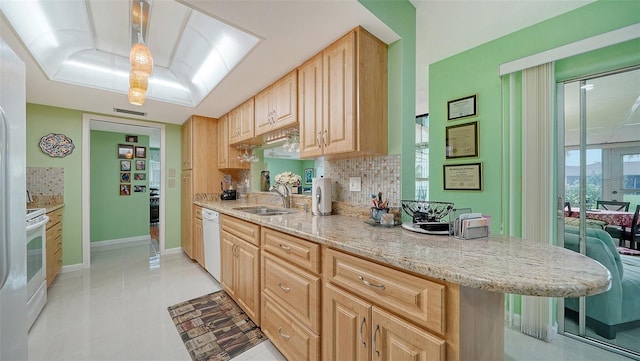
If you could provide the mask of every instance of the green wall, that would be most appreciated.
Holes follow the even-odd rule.
[[[640,1],[599,1],[516,32],[430,65],[429,87],[430,99],[430,199],[454,201],[458,207],[470,207],[475,211],[492,215],[492,232],[498,232],[507,215],[513,212],[520,219],[521,209],[508,210],[502,207],[504,190],[509,185],[503,184],[502,173],[511,171],[506,164],[502,164],[503,144],[508,138],[503,139],[502,106],[502,84],[498,72],[498,65],[553,48],[640,22]],[[445,126],[465,123],[477,120],[479,124],[479,157],[456,161],[445,161]],[[483,192],[443,191],[442,165],[479,161],[483,163]],[[478,94],[478,116],[463,120],[447,121],[446,106],[448,101],[474,94]],[[627,45],[626,50],[618,50],[627,53],[627,58],[638,55],[638,47]],[[617,59],[603,59],[601,55],[597,56],[600,63],[615,64]]]
[[[74,110],[31,104],[26,105],[26,127],[27,167],[55,167],[64,168],[64,198],[65,206],[63,210],[63,264],[66,265],[82,263],[82,232],[81,184],[82,132],[82,112]],[[61,133],[72,139],[75,146],[74,152],[63,158],[53,158],[43,153],[38,146],[40,138],[50,133]]]
[[[415,199],[415,125],[416,107],[415,103],[416,95],[416,12],[414,7],[408,0],[357,0],[394,31],[401,39],[389,45],[388,52],[388,134],[389,154],[401,154],[401,199]]]
[[[60,167],[64,168],[65,179],[64,184],[65,191],[64,196],[65,205],[63,213],[64,220],[63,227],[63,265],[74,265],[82,263],[82,159],[82,119],[84,112],[75,110],[28,103],[26,108],[27,130],[27,166],[34,167]],[[181,125],[165,124],[166,145],[165,174],[169,175],[172,169],[175,175],[173,188],[170,184],[166,187],[165,198],[166,205],[165,224],[165,249],[180,247],[180,219],[181,140]],[[40,151],[38,144],[41,137],[51,132],[64,134],[72,139],[76,147],[73,153],[64,158],[51,158]],[[168,176],[167,183],[172,179]]]
[[[91,242],[114,240],[149,235],[149,213],[148,164],[145,164],[145,170],[136,170],[136,161],[148,162],[148,158],[143,159],[135,158],[125,160],[131,162],[131,167],[129,171],[120,171],[120,163],[123,159],[118,159],[117,150],[119,144],[124,144],[149,148],[149,137],[145,135],[138,135],[138,143],[125,143],[125,134],[112,132],[92,130],[90,136],[91,151],[90,182],[90,238]],[[128,195],[121,195],[119,189],[120,185],[129,185],[130,191]],[[145,175],[145,180],[135,180],[133,176],[137,173]],[[134,186],[145,186],[145,192],[134,192]],[[128,175],[128,182],[121,182],[121,175]]]
[[[181,247],[181,183],[181,140],[181,125],[171,124],[165,124],[166,149],[165,150],[165,164],[163,166],[167,175],[164,200],[166,204],[165,209],[165,249],[168,249]],[[170,177],[172,173],[176,174],[176,177]],[[170,183],[173,178],[173,184]]]

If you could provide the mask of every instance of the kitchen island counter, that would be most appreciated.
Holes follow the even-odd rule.
[[[251,205],[242,201],[195,201],[197,205],[270,228],[407,271],[467,287],[501,293],[555,297],[575,297],[592,295],[607,291],[611,284],[611,276],[607,269],[590,258],[563,248],[507,236],[494,235],[487,238],[471,240],[463,240],[452,237],[415,233],[400,227],[375,227],[357,218],[337,215],[327,216],[313,216],[310,212],[294,209],[296,213],[273,216],[259,216],[234,209]]]

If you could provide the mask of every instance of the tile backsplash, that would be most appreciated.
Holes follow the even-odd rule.
[[[400,155],[390,155],[386,156],[376,156],[351,159],[329,160],[325,160],[324,165],[324,177],[331,178],[335,181],[334,188],[334,201],[339,201],[354,205],[360,205],[371,206],[371,194],[376,194],[382,192],[384,200],[389,199],[389,206],[394,207],[400,207]],[[357,192],[353,192],[349,191],[349,177],[361,177],[361,191]]]
[[[26,167],[26,182],[27,190],[33,195],[60,195],[64,194],[64,168],[60,167]]]

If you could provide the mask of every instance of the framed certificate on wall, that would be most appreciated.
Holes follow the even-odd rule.
[[[444,190],[463,190],[482,191],[482,163],[469,163],[467,164],[443,165],[443,180]]]

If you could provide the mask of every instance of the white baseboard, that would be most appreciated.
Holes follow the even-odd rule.
[[[79,264],[67,265],[62,266],[62,267],[59,273],[67,273],[82,270],[83,268],[83,264],[81,263],[77,263]]]
[[[182,247],[174,247],[176,248],[165,249],[164,252],[165,255],[176,254],[182,253]]]
[[[124,244],[142,241],[147,241],[150,239],[150,235],[143,235],[145,236],[140,236],[117,239],[100,241],[90,242],[92,249]]]

